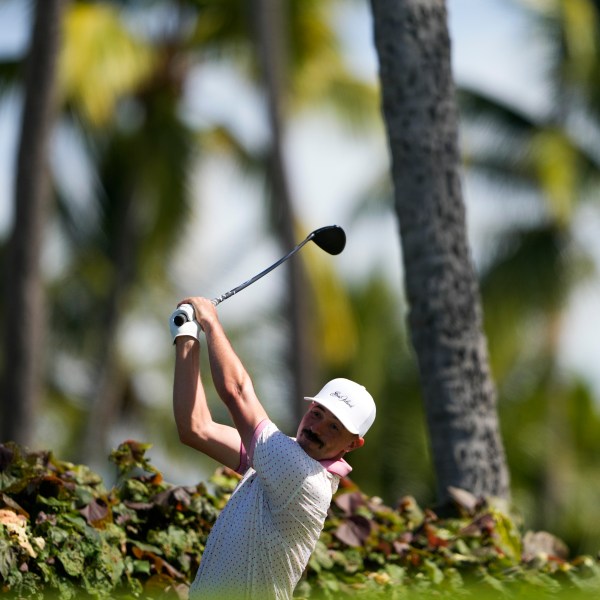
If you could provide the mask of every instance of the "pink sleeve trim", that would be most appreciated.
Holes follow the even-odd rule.
[[[264,429],[271,421],[267,418],[265,418],[256,426],[251,443],[250,448],[248,451],[248,461],[250,465],[252,464],[254,451],[257,442],[260,435]]]

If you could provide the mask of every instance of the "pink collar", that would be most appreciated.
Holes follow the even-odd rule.
[[[322,466],[329,472],[340,477],[345,477],[352,471],[352,467],[342,458],[337,460],[333,460],[329,459],[319,461]]]

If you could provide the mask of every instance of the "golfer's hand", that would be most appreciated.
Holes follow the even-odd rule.
[[[191,297],[183,300],[178,304],[188,304],[192,306],[194,310],[195,318],[198,323],[203,330],[206,331],[206,327],[211,325],[213,323],[218,322],[218,317],[216,308],[211,300],[203,297]]]

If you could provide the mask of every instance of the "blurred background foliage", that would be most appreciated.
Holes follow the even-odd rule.
[[[211,289],[236,285],[242,255],[255,245],[258,256],[245,265],[252,271],[266,263],[263,241],[274,237],[268,208],[260,203],[267,186],[265,139],[241,130],[232,119],[199,120],[190,107],[194,76],[216,64],[231,71],[261,103],[250,4],[237,0],[72,1],[64,24],[60,71],[62,107],[55,138],[69,150],[51,153],[56,204],[47,225],[47,252],[44,263],[50,316],[45,365],[45,386],[31,447],[51,447],[56,455],[103,469],[110,447],[131,436],[154,444],[157,464],[171,481],[205,478],[215,465],[180,445],[171,419],[170,394],[173,360],[165,321],[179,298],[187,293],[204,293],[200,284],[221,276]],[[492,209],[511,214],[486,241],[479,269],[492,366],[499,392],[500,418],[511,472],[514,503],[528,527],[548,529],[563,538],[575,553],[600,550],[600,525],[596,515],[600,486],[600,400],[589,382],[560,368],[559,351],[566,307],[579,286],[598,276],[591,253],[576,233],[582,216],[598,210],[600,167],[600,3],[596,0],[515,0],[515,9],[526,12],[532,32],[547,48],[546,62],[541,66],[552,109],[525,113],[518,102],[490,96],[474,85],[459,88],[466,176],[481,179],[495,194],[471,202],[500,204]],[[296,258],[305,262],[314,301],[310,333],[320,379],[342,375],[362,381],[378,400],[379,417],[364,449],[352,457],[355,480],[366,493],[381,495],[388,504],[409,493],[424,505],[434,502],[434,486],[416,368],[405,330],[403,296],[398,290],[399,275],[373,269],[367,276],[347,277],[336,269],[336,263],[308,249]],[[375,86],[349,70],[335,24],[343,3],[332,0],[293,0],[286,4],[286,118],[292,122],[312,113],[333,118],[356,137],[382,135]],[[253,375],[271,415],[291,434],[294,430],[290,411],[279,401],[289,381],[280,352],[290,331],[280,311],[281,293],[277,290],[247,310],[240,298],[237,319],[222,311],[234,344]],[[220,233],[197,183],[200,176],[221,164],[249,195],[244,201],[256,215],[249,247],[234,238],[199,256],[191,248],[198,231]],[[374,160],[371,188],[356,191],[350,225],[371,223],[373,245],[377,243],[379,221],[394,219],[386,163]],[[4,103],[20,94],[23,56],[0,57],[0,87]],[[227,418],[210,389],[217,418]],[[296,226],[302,237],[309,228],[299,216]],[[590,335],[598,335],[598,322],[590,324]]]

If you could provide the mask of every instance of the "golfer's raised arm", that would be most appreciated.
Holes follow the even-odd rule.
[[[185,336],[175,339],[176,353],[173,395],[173,408],[176,425],[181,442],[202,452],[229,468],[237,469],[240,463],[240,449],[241,439],[238,431],[234,428],[214,422],[208,407],[200,373],[200,344],[195,338]]]
[[[227,337],[219,320],[215,306],[211,301],[205,298],[190,298],[183,301],[193,305],[196,318],[206,336],[212,377],[217,392],[227,407],[232,416],[235,425],[240,434],[245,447],[250,448],[253,435],[257,425],[268,416],[255,393],[251,379],[241,361],[233,349]]]

